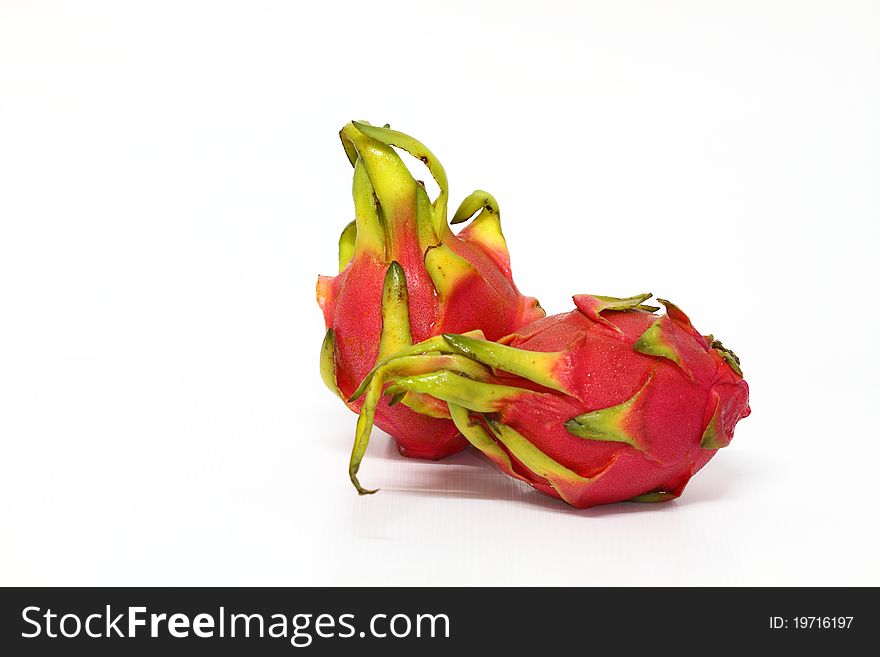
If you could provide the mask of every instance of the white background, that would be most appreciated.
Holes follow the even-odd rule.
[[[878,232],[880,197],[880,5],[873,2],[413,2],[4,2],[0,11],[0,584],[410,584],[880,584],[878,512]],[[317,273],[335,274],[337,234],[352,217],[351,170],[337,138],[339,127],[353,118],[389,123],[424,140],[446,165],[453,205],[478,186],[494,193],[501,205],[517,283],[552,312],[568,311],[572,293],[629,295],[648,290],[680,303],[703,333],[713,332],[739,353],[752,391],[753,415],[738,426],[734,441],[695,478],[681,500],[663,505],[621,505],[578,511],[517,485],[470,452],[438,464],[404,460],[378,431],[362,467],[362,481],[383,490],[360,499],[347,481],[346,466],[356,418],[322,386],[316,365],[324,326],[313,295]]]

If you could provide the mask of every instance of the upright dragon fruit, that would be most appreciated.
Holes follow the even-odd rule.
[[[585,295],[574,296],[576,310],[538,320],[495,343],[472,336],[446,334],[411,347],[379,364],[355,394],[367,393],[355,440],[355,461],[359,463],[369,438],[371,408],[382,393],[394,400],[405,394],[429,395],[446,403],[448,414],[465,437],[507,474],[579,508],[625,500],[651,502],[678,498],[690,478],[731,440],[737,422],[749,414],[748,391],[736,355],[711,336],[702,336],[678,307],[662,299],[667,314],[657,317],[657,307],[643,305],[650,293],[624,299]]]
[[[456,236],[447,222],[448,185],[445,171],[435,156],[421,143],[398,131],[353,121],[339,132],[346,153],[354,168],[353,193],[356,219],[342,232],[339,245],[339,275],[318,277],[317,300],[323,310],[327,331],[320,355],[323,382],[357,413],[361,403],[347,399],[378,361],[410,345],[444,332],[460,333],[477,329],[494,340],[545,314],[535,299],[521,295],[512,280],[509,256],[500,226],[498,205],[490,194],[478,190],[465,199],[451,221],[460,224],[479,212],[473,222]],[[462,449],[468,444],[434,399],[414,393],[402,396],[402,404],[392,407],[381,401],[375,411],[375,423],[394,437],[402,455],[437,459]],[[439,186],[439,195],[432,203],[421,181],[416,181],[393,146],[408,152],[425,164]]]

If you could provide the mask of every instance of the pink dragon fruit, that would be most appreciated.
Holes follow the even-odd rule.
[[[321,354],[321,370],[324,383],[358,413],[361,403],[347,399],[378,361],[410,345],[445,332],[460,333],[478,329],[494,340],[545,314],[535,299],[521,295],[512,280],[509,255],[500,227],[498,205],[490,194],[478,190],[465,199],[451,221],[458,224],[479,213],[472,223],[455,236],[447,222],[448,179],[439,161],[423,144],[398,131],[353,121],[340,130],[341,141],[354,168],[353,193],[356,219],[343,230],[339,245],[340,273],[334,277],[320,276],[317,285],[317,298],[324,315],[327,331]],[[392,407],[382,401],[375,409],[375,422],[396,440],[401,454],[434,460],[455,452],[468,445],[440,403],[426,396],[415,393],[403,395],[402,404]],[[432,203],[422,183],[414,179],[394,147],[407,151],[425,164],[439,187],[439,196]]]
[[[574,296],[576,310],[538,320],[495,342],[472,336],[446,334],[411,347],[379,364],[355,393],[368,396],[359,420],[353,460],[358,466],[369,438],[372,409],[383,392],[394,401],[404,394],[428,395],[446,404],[448,414],[465,437],[505,473],[579,508],[620,501],[656,502],[678,497],[691,477],[731,441],[736,423],[749,414],[748,391],[736,355],[711,336],[702,336],[678,307],[662,299],[667,314],[657,317],[658,308],[644,305],[650,293],[624,299],[585,295]]]

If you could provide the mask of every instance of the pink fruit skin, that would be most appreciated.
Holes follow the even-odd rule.
[[[539,395],[523,395],[511,401],[498,415],[499,420],[519,432],[547,456],[583,477],[593,478],[588,485],[552,485],[511,456],[514,471],[507,473],[526,481],[536,489],[581,508],[631,499],[649,493],[664,493],[668,498],[679,496],[690,478],[713,457],[717,450],[701,447],[701,441],[715,412],[718,397],[719,439],[726,445],[732,437],[735,423],[750,414],[747,383],[691,324],[678,309],[671,313],[679,322],[637,310],[603,312],[601,317],[620,329],[620,333],[578,311],[539,319],[500,341],[504,344],[532,351],[566,352],[557,375],[572,395],[552,391]],[[567,431],[565,421],[585,413],[616,406],[632,398],[644,385],[644,392],[626,416],[625,427],[645,448],[643,452],[626,443],[584,439]],[[664,333],[673,340],[683,367],[670,359],[638,352],[633,345],[655,321],[665,321]],[[500,373],[499,381],[524,386],[521,378]],[[575,302],[589,298],[582,294]]]
[[[326,328],[334,330],[336,337],[335,365],[338,387],[347,399],[376,364],[382,327],[382,304],[383,282],[391,259],[397,261],[405,271],[409,300],[409,312],[412,338],[415,343],[445,332],[459,333],[481,328],[488,339],[496,339],[544,315],[536,300],[521,294],[511,278],[508,253],[492,249],[481,241],[471,238],[470,225],[456,236],[450,232],[443,241],[453,252],[469,261],[474,271],[460,280],[446,300],[441,302],[424,263],[424,257],[416,238],[415,219],[398,215],[394,251],[389,260],[380,260],[368,254],[356,255],[345,270],[335,277],[319,277],[317,292],[318,302],[323,311]],[[468,444],[450,420],[422,415],[401,404],[389,407],[384,398],[377,407],[375,423],[393,437],[404,456],[428,459],[439,459],[462,450]],[[346,404],[359,413],[363,399]]]

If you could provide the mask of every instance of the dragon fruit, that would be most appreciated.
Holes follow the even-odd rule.
[[[712,336],[701,336],[678,306],[661,299],[667,313],[657,316],[658,307],[645,305],[650,293],[628,298],[575,295],[576,310],[540,319],[495,342],[472,336],[446,334],[408,348],[379,364],[355,393],[366,395],[355,442],[355,460],[359,463],[369,438],[371,408],[383,393],[393,401],[406,394],[428,395],[443,402],[460,432],[505,473],[578,508],[620,501],[657,502],[679,497],[691,477],[731,441],[736,423],[749,414],[748,389],[735,354]]]
[[[353,193],[356,219],[344,229],[339,242],[339,275],[318,277],[317,298],[324,315],[327,331],[321,351],[321,374],[326,385],[358,413],[362,402],[347,399],[378,361],[412,344],[444,332],[460,333],[478,329],[489,339],[496,339],[545,314],[535,299],[521,295],[512,279],[508,250],[500,227],[498,206],[492,195],[478,190],[465,199],[452,219],[453,225],[478,216],[456,236],[447,222],[448,184],[443,166],[424,145],[399,131],[352,121],[339,132],[346,153],[354,168]],[[426,396],[410,392],[394,408],[381,401],[375,409],[375,422],[395,439],[402,455],[437,459],[463,449],[468,444],[445,411],[445,406]],[[409,153],[425,164],[439,187],[439,195],[432,203],[422,182],[415,180],[394,147]]]

